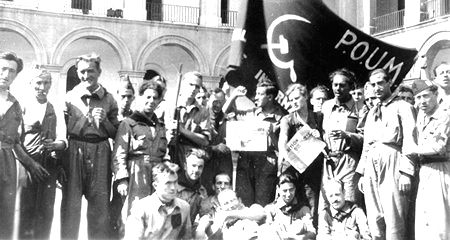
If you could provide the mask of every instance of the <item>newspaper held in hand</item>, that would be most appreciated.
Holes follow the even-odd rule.
[[[308,128],[303,128],[296,132],[296,133],[290,140],[286,145],[288,156],[286,160],[297,170],[302,174],[306,169],[317,157],[324,149],[326,146],[325,142],[314,136],[313,132],[318,130]]]
[[[264,121],[250,120],[245,121],[231,121],[227,122],[226,137],[226,142],[231,151],[267,151],[268,141],[268,132],[270,128],[270,123]]]

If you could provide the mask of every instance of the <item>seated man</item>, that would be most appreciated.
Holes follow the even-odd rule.
[[[226,173],[222,172],[217,174],[214,178],[214,181],[212,185],[212,188],[215,192],[215,194],[204,199],[201,203],[199,215],[201,217],[207,214],[213,215],[219,205],[217,197],[220,192],[226,189],[231,189],[231,177]]]
[[[176,197],[178,177],[175,171],[164,163],[159,163],[152,169],[153,179],[153,185],[155,192],[151,195],[136,201],[131,210],[131,214],[127,219],[125,233],[125,239],[192,239],[189,204],[185,201]]]
[[[299,202],[296,196],[296,188],[295,183],[297,182],[296,177],[292,174],[284,172],[286,173],[281,174],[279,178],[279,182],[277,185],[277,192],[278,198],[272,203],[265,207],[266,217],[266,222],[267,226],[262,229],[270,232],[265,233],[264,236],[275,233],[283,239],[315,239],[315,233],[316,231],[313,225],[313,222],[309,207],[303,203]]]
[[[366,217],[362,209],[353,203],[345,200],[345,191],[343,187],[343,183],[339,181],[331,180],[326,185],[325,192],[329,200],[330,204],[329,208],[323,209],[324,213],[319,216],[323,217],[319,219],[318,240],[325,239],[349,239],[347,240],[356,239],[372,239],[368,226]]]
[[[201,203],[203,199],[207,197],[206,189],[202,186],[200,180],[203,170],[205,161],[207,157],[205,151],[200,149],[193,148],[187,152],[186,160],[183,167],[179,172],[179,178],[177,190],[177,196],[182,199],[188,202],[190,206],[190,211],[191,223],[194,223],[196,217],[199,212]]]
[[[229,189],[225,189],[218,194],[217,199],[218,197],[219,206],[215,212],[214,216],[208,215],[203,216],[200,220],[195,235],[196,239],[252,239],[258,236],[258,232],[259,226],[258,222],[264,219],[265,216],[263,208],[258,204],[254,204],[249,208],[244,206],[233,190]]]

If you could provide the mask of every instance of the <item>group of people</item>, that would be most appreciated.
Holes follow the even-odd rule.
[[[87,200],[88,237],[95,239],[233,239],[450,239],[450,154],[450,113],[450,64],[443,62],[436,67],[433,81],[415,80],[411,87],[401,86],[397,92],[391,92],[389,74],[383,69],[374,69],[365,81],[356,78],[353,72],[344,68],[330,73],[329,78],[334,98],[327,99],[328,89],[321,85],[308,92],[307,87],[295,82],[284,93],[286,105],[281,105],[277,85],[269,79],[261,79],[256,86],[256,94],[253,101],[246,100],[246,89],[241,86],[232,89],[222,80],[218,89],[207,90],[200,72],[187,72],[180,79],[180,90],[175,103],[165,100],[167,85],[165,78],[157,75],[145,80],[135,90],[127,76],[121,76],[119,89],[113,94],[98,82],[101,72],[101,59],[96,53],[79,56],[75,64],[80,83],[66,94],[64,110],[60,112],[46,99],[52,83],[51,73],[36,66],[30,80],[30,88],[35,95],[18,101],[9,91],[10,85],[23,68],[23,61],[12,52],[2,52],[0,56],[0,175],[3,184],[0,190],[0,239],[11,239],[14,228],[18,229],[19,238],[49,239],[55,200],[55,189],[60,183],[62,191],[61,214],[61,238],[76,239],[80,228],[82,196]],[[266,124],[267,147],[265,151],[231,151],[226,142],[227,124],[231,121],[249,121]],[[299,132],[308,132],[327,146],[305,170],[299,171],[289,151],[288,142]],[[14,213],[16,198],[20,199],[20,215]],[[237,162],[235,178],[233,172],[233,161]]]

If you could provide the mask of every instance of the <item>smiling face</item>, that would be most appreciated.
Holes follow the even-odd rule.
[[[230,177],[226,174],[220,174],[215,177],[215,182],[213,188],[214,189],[216,194],[218,194],[224,190],[227,189],[231,189],[231,181]]]
[[[223,92],[219,92],[217,93],[213,93],[210,97],[209,102],[209,106],[214,113],[216,114],[221,112],[222,110],[222,108],[226,100],[225,98],[225,94]]]
[[[15,79],[18,73],[17,72],[17,64],[15,61],[3,59],[0,59],[0,90],[8,90],[10,86]]]
[[[201,175],[203,171],[204,165],[204,161],[203,159],[198,157],[193,154],[191,154],[186,158],[185,169],[186,175],[190,180],[195,181],[199,180]]]
[[[46,102],[47,100],[47,96],[52,84],[51,78],[47,77],[36,77],[32,79],[30,83],[34,91],[36,99],[41,102]]]
[[[101,73],[101,71],[97,66],[97,65],[94,61],[90,61],[80,60],[77,65],[77,72],[78,76],[81,81],[80,85],[81,84],[90,90],[95,90],[98,86],[98,79]]]
[[[436,75],[435,82],[437,84],[442,88],[446,90],[450,90],[450,64],[446,63],[441,63],[443,64],[438,65],[435,70]]]
[[[342,187],[338,184],[337,184],[334,183],[329,185],[326,191],[326,193],[328,197],[328,199],[331,205],[334,209],[339,210],[345,205],[345,195],[342,189]]]
[[[157,91],[154,89],[146,89],[140,97],[139,95],[139,101],[142,107],[142,111],[146,114],[149,115],[153,114],[155,110],[159,104],[161,100],[160,96],[159,96]]]
[[[284,203],[288,204],[292,202],[295,196],[295,194],[296,188],[294,184],[290,182],[286,182],[281,184],[278,186],[278,192],[280,196],[280,197],[284,202]]]
[[[257,107],[261,107],[262,108],[266,106],[271,100],[272,96],[267,94],[266,91],[266,87],[257,87],[256,92],[255,99],[255,103]]]

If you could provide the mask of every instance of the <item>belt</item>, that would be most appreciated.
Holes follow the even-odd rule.
[[[0,141],[0,149],[12,149],[14,146],[14,144],[8,142],[2,141]]]
[[[449,158],[445,156],[439,155],[435,155],[431,156],[422,156],[421,160],[420,158],[420,163],[421,165],[425,165],[430,163],[434,163],[445,162],[449,161]]]
[[[69,140],[73,140],[78,141],[90,143],[98,143],[109,140],[108,139],[108,137],[99,137],[95,135],[89,136],[91,135],[81,136],[73,135],[69,135]]]
[[[342,151],[332,151],[328,153],[329,158],[330,157],[341,158],[344,154],[344,152]]]

